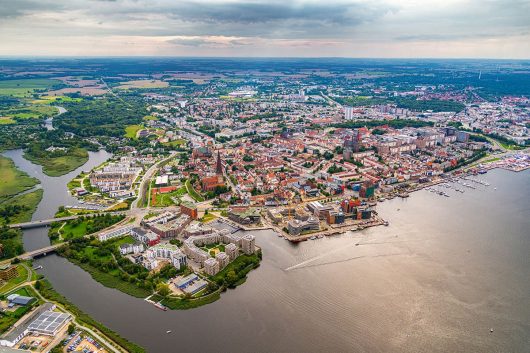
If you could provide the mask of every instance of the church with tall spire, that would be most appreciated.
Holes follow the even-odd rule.
[[[222,163],[219,149],[218,152],[216,164],[216,174],[218,175],[222,175],[223,173]]]

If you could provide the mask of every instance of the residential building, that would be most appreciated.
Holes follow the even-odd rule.
[[[211,276],[212,276],[218,273],[220,269],[220,266],[218,261],[214,258],[208,258],[208,259],[204,261],[204,269],[205,273]]]
[[[255,250],[255,236],[250,234],[247,234],[242,237],[241,246],[243,252],[248,255],[254,254]]]

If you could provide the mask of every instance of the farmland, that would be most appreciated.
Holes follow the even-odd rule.
[[[60,84],[60,81],[49,79],[22,79],[18,80],[12,80],[0,81],[0,95],[4,95],[18,97],[31,97],[33,93],[39,91],[43,91],[59,84]]]

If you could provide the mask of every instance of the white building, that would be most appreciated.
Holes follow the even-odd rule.
[[[132,225],[128,225],[122,227],[116,228],[109,231],[103,232],[98,235],[98,238],[101,242],[109,240],[113,238],[119,237],[130,233],[134,226]]]
[[[127,243],[120,245],[120,252],[122,255],[126,255],[131,253],[136,254],[140,253],[144,251],[144,244],[140,242],[135,242],[137,243]]]
[[[204,260],[204,269],[205,273],[211,276],[212,276],[218,273],[220,269],[219,263],[216,259],[212,258],[208,258],[205,262]]]
[[[220,269],[222,269],[226,267],[229,264],[230,260],[229,256],[224,252],[219,252],[215,257],[216,260],[218,261]]]
[[[243,252],[248,255],[254,254],[255,250],[255,238],[252,234],[248,234],[242,237],[241,247]]]
[[[345,120],[352,120],[354,117],[354,108],[349,106],[345,106],[347,107],[344,107],[344,116]]]
[[[225,246],[225,251],[226,253],[229,257],[230,261],[232,261],[238,257],[239,253],[239,249],[234,243],[230,243]]]

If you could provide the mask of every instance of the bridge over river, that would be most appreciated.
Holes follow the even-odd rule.
[[[56,218],[41,220],[27,222],[12,224],[9,225],[10,228],[19,228],[23,229],[41,227],[49,225],[54,222],[57,222],[71,220],[75,219],[79,217],[79,215],[74,215],[72,216],[68,216],[64,217]]]

